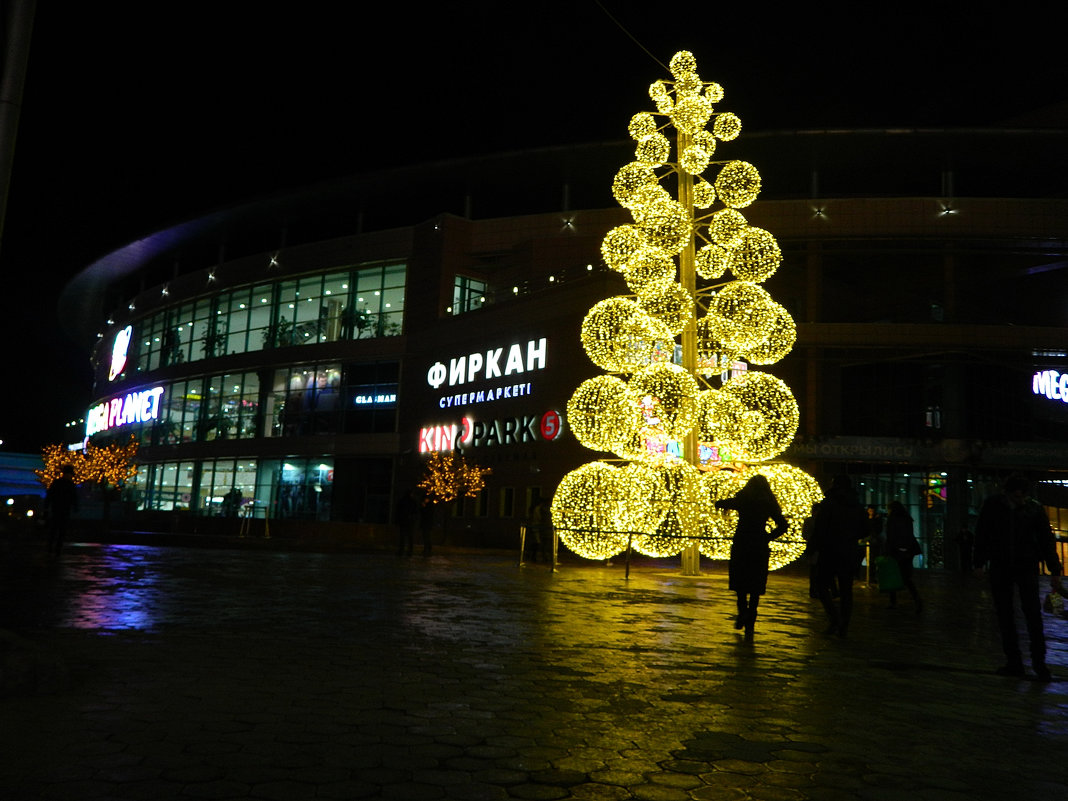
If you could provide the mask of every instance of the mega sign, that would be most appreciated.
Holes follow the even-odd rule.
[[[1052,400],[1059,400],[1068,404],[1068,373],[1060,373],[1055,370],[1046,370],[1035,373],[1033,377],[1032,388],[1033,393],[1037,395],[1043,395]]]
[[[539,438],[550,441],[558,437],[562,429],[562,418],[558,411],[550,410],[540,415],[528,415],[485,421],[477,421],[465,416],[459,424],[451,424],[431,426],[420,429],[419,453],[440,451],[469,446],[475,447],[518,444],[536,442]]]
[[[158,418],[160,399],[164,392],[164,387],[158,386],[150,389],[134,392],[105,401],[90,409],[86,417],[86,436],[90,437],[99,432],[128,424],[154,421]]]

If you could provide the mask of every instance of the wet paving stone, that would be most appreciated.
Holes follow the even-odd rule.
[[[1059,797],[1068,787],[1056,771],[1068,743],[1068,620],[1045,616],[1054,682],[1004,679],[991,674],[1000,656],[988,591],[973,578],[930,572],[917,575],[927,604],[921,616],[889,609],[876,591],[858,586],[855,619],[847,639],[823,637],[822,609],[808,597],[805,577],[791,570],[772,573],[752,644],[732,630],[733,604],[722,567],[707,563],[699,577],[682,577],[671,562],[638,562],[625,580],[622,567],[569,561],[556,574],[543,567],[518,569],[509,555],[446,551],[429,559],[397,561],[383,554],[329,554],[74,544],[57,563],[28,548],[0,549],[0,576],[14,579],[0,588],[0,629],[51,669],[51,681],[0,698],[0,797],[17,801],[41,798],[408,798],[753,801],[963,800]]]

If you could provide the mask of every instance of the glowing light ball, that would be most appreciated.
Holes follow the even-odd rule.
[[[771,277],[777,270],[782,260],[781,250],[774,236],[764,229],[750,226],[743,233],[740,241],[731,253],[730,269],[736,279],[756,283],[760,283]]]
[[[748,227],[745,217],[738,211],[728,208],[716,212],[711,215],[708,234],[712,242],[726,249],[730,249],[741,243],[742,237]]]
[[[653,294],[643,295],[639,300],[639,305],[652,317],[667,327],[673,337],[681,333],[692,317],[694,305],[693,298],[685,288],[675,282],[668,287]]]
[[[696,95],[687,95],[678,100],[677,98],[670,115],[672,123],[677,130],[689,133],[702,129],[712,116],[713,108],[704,96]]]
[[[751,364],[766,365],[778,362],[791,351],[796,340],[796,326],[792,317],[787,310],[779,304],[775,304],[775,317],[769,325],[766,339],[761,343],[747,350],[744,355]]]
[[[692,146],[685,149],[681,156],[679,164],[687,173],[694,175],[699,175],[705,171],[709,165],[710,159],[710,154],[702,148],[697,146]]]
[[[743,161],[731,161],[722,168],[715,181],[715,187],[720,200],[727,206],[733,208],[741,208],[751,205],[759,193],[761,185],[761,180],[758,172],[753,165]]]
[[[728,380],[719,391],[708,399],[709,408],[702,407],[701,423],[708,426],[702,433],[708,435],[708,439],[727,449],[735,459],[746,462],[762,462],[775,457],[787,447],[794,437],[799,423],[799,408],[786,383],[769,374],[749,370]]]
[[[677,79],[696,72],[696,59],[692,52],[683,50],[675,53],[669,63],[669,70],[673,76]]]
[[[634,140],[639,141],[648,136],[657,132],[657,124],[653,115],[647,112],[640,112],[632,117],[628,127],[628,131],[630,135]]]
[[[623,272],[629,259],[642,249],[648,246],[644,235],[635,225],[625,224],[614,228],[609,231],[602,242],[601,252],[606,265],[615,270]]]
[[[658,480],[652,495],[652,505],[663,511],[662,521],[653,532],[635,537],[633,547],[641,553],[655,557],[674,556],[696,542],[695,538],[699,533],[701,520],[705,517],[707,506],[699,473],[693,466],[679,460],[661,465],[656,474]]]
[[[700,181],[694,184],[693,193],[693,201],[696,208],[703,209],[711,207],[716,199],[714,187],[705,181]]]
[[[617,173],[612,188],[613,195],[619,204],[630,209],[631,200],[640,188],[658,184],[653,167],[647,164],[636,162],[632,162],[622,167]]]
[[[649,366],[634,374],[628,383],[632,395],[637,398],[651,397],[654,401],[654,411],[667,435],[674,439],[682,439],[694,426],[697,421],[699,387],[695,378],[687,371],[676,365],[668,363],[660,363]]]
[[[729,348],[743,352],[761,345],[769,335],[769,328],[776,316],[776,305],[768,293],[757,285],[741,281],[736,281],[728,284],[713,297],[709,304],[709,317],[715,337]]]
[[[647,534],[656,531],[665,517],[666,510],[654,502],[662,479],[659,470],[648,465],[638,462],[633,462],[619,469],[619,479],[624,491],[624,496],[627,500],[621,519],[626,530],[638,534]]]
[[[717,145],[717,140],[713,134],[705,130],[700,130],[692,133],[691,141],[693,145],[702,149],[710,156],[714,155]]]
[[[680,253],[688,243],[692,234],[692,218],[684,207],[676,201],[668,199],[644,203],[631,209],[637,226],[641,229],[650,243],[674,255]]]
[[[670,144],[666,137],[659,133],[653,133],[638,142],[635,155],[636,161],[655,167],[659,167],[665,164],[670,158]]]
[[[661,203],[670,204],[675,202],[668,192],[659,184],[654,184],[640,188],[635,194],[632,200],[631,209],[633,217],[637,218],[640,213],[646,209],[650,209],[657,204]],[[646,235],[644,231],[642,235]]]
[[[732,113],[719,113],[714,120],[712,132],[716,138],[724,142],[731,141],[738,137],[741,132],[741,121],[737,116]]]
[[[589,379],[580,384],[567,404],[567,419],[572,432],[584,446],[593,450],[616,452],[643,427],[644,421],[637,400],[626,382],[612,375],[601,375]]]
[[[552,522],[563,543],[576,554],[591,559],[606,559],[623,551],[627,545],[628,535],[623,525],[623,510],[628,500],[626,490],[621,483],[619,469],[602,462],[592,462],[582,466],[564,476],[555,493],[551,507]]]
[[[676,97],[682,97],[694,95],[700,95],[702,87],[702,82],[699,76],[695,73],[688,73],[678,77],[675,83]],[[707,103],[707,99],[702,96],[701,99]]]
[[[644,247],[628,259],[624,274],[628,288],[640,297],[653,296],[667,291],[674,283],[676,272],[676,265],[669,253],[654,247]]]
[[[727,270],[733,258],[733,252],[725,249],[715,244],[710,243],[700,248],[695,255],[695,268],[698,275],[707,280],[715,280],[721,278]]]
[[[650,364],[670,359],[673,352],[673,335],[666,325],[650,316],[635,302],[627,298],[615,297],[603,300],[596,304],[584,318],[580,332],[582,344],[591,361],[599,367],[610,372],[632,372]]]

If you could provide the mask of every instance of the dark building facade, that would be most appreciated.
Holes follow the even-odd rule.
[[[529,152],[367,176],[249,204],[155,233],[92,264],[65,289],[62,314],[82,336],[94,337],[95,400],[86,427],[94,442],[134,435],[141,443],[142,469],[126,495],[130,519],[203,527],[242,513],[278,526],[320,526],[346,532],[387,531],[397,496],[418,481],[427,450],[457,447],[493,471],[483,497],[466,503],[448,523],[454,537],[487,544],[507,544],[533,503],[591,455],[567,432],[566,403],[579,382],[597,373],[577,341],[580,322],[596,300],[627,292],[619,276],[603,266],[598,249],[605,232],[628,219],[607,193],[614,171],[632,158],[625,143]],[[874,507],[901,500],[917,521],[927,564],[953,564],[955,532],[969,525],[991,484],[1012,471],[1035,477],[1060,529],[1060,485],[1068,460],[1063,438],[1068,421],[1068,216],[1059,131],[793,132],[742,137],[733,156],[755,163],[765,178],[764,191],[745,217],[776,236],[784,252],[783,266],[765,287],[798,321],[795,351],[772,369],[792,388],[803,412],[799,434],[785,458],[821,478],[850,472]]]

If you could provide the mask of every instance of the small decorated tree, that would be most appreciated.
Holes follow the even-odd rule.
[[[105,446],[88,445],[84,452],[87,479],[101,486],[106,496],[111,489],[120,488],[138,472],[135,460],[139,445],[132,435],[126,444],[111,443]]]
[[[74,484],[92,483],[100,486],[104,505],[104,521],[109,519],[110,498],[113,490],[122,488],[128,480],[137,474],[135,460],[139,445],[132,436],[125,444],[113,443],[103,446],[87,444],[82,452],[69,451],[64,445],[50,444],[42,449],[43,468],[34,471],[42,485],[48,488],[60,475],[64,465],[71,465],[74,469]]]
[[[423,505],[435,506],[440,504],[459,503],[464,498],[477,498],[485,486],[485,477],[491,473],[492,469],[468,462],[463,455],[453,451],[437,451],[431,453],[425,467],[423,477],[417,486],[424,491]]]
[[[424,491],[427,504],[446,504],[465,498],[477,498],[485,485],[485,478],[492,470],[467,461],[465,457],[452,451],[440,451],[431,453],[426,465],[423,478],[417,486]]]
[[[39,481],[47,490],[51,486],[52,482],[61,476],[63,465],[71,465],[74,469],[73,481],[77,486],[90,480],[88,463],[80,452],[72,451],[62,444],[50,444],[42,447],[42,454],[43,468],[33,470]]]

